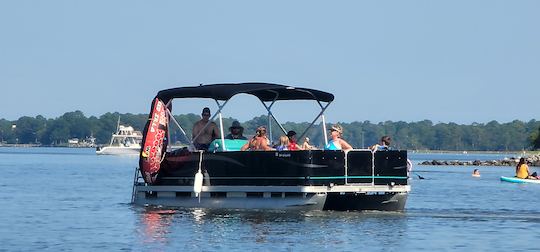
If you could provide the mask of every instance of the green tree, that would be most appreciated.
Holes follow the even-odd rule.
[[[40,134],[45,126],[46,120],[42,116],[38,116],[35,118],[24,116],[17,120],[16,125],[15,132],[17,140],[18,138],[18,143],[24,144],[33,143],[38,143],[40,138],[39,132]]]
[[[534,133],[531,138],[532,138],[533,141],[532,142],[533,150],[537,150],[540,149],[540,128],[539,126],[537,133],[536,131],[534,136]]]

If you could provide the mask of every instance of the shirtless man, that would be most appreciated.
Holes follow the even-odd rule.
[[[196,149],[201,150],[207,150],[211,142],[215,139],[220,137],[219,131],[217,126],[215,122],[210,122],[206,128],[205,127],[209,121],[210,115],[210,109],[206,106],[201,113],[202,119],[196,122],[193,126],[192,135],[193,143]]]

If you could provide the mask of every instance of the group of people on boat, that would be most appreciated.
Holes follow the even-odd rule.
[[[243,134],[243,128],[238,121],[234,121],[229,129],[230,133],[223,138],[233,140],[248,140],[246,144],[242,146],[241,150],[261,150],[265,151],[270,150],[276,150],[280,151],[287,150],[311,150],[316,148],[309,143],[309,138],[305,136],[303,144],[299,145],[297,142],[296,132],[292,130],[288,131],[286,135],[280,136],[278,145],[271,146],[270,141],[267,136],[267,129],[263,125],[257,128],[254,136],[249,140]],[[203,117],[193,125],[192,134],[193,144],[196,149],[201,150],[208,150],[211,142],[215,139],[220,138],[220,132],[216,123],[209,120],[211,115],[209,107],[204,107],[200,116]],[[334,124],[329,129],[331,138],[325,146],[324,150],[342,150],[347,151],[354,148],[346,141],[342,138],[343,134],[343,130],[342,126],[338,124]],[[378,144],[368,147],[373,151],[389,150],[391,141],[390,136],[383,136]]]

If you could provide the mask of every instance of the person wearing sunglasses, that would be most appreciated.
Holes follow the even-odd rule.
[[[211,115],[209,107],[205,107],[202,111],[201,115],[202,119],[198,121],[193,125],[192,134],[192,138],[194,146],[198,150],[207,150],[211,142],[215,139],[220,137],[219,131],[217,126],[215,122],[209,121]]]
[[[354,148],[348,143],[344,140],[342,138],[343,129],[340,125],[336,124],[330,128],[330,131],[331,139],[325,147],[325,150],[342,150],[346,151]]]

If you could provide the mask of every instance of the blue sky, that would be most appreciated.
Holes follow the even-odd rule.
[[[417,121],[428,119],[437,122],[453,122],[462,123],[540,119],[538,100],[540,90],[540,1],[268,1],[67,1],[21,1],[0,1],[0,84],[2,88],[0,118],[13,120],[26,115],[53,118],[70,111],[81,110],[88,116],[117,111],[123,113],[148,113],[151,100],[159,90],[172,87],[216,83],[260,81],[312,88],[334,93],[336,99],[327,112],[328,121]],[[317,106],[312,103],[293,104],[285,103],[275,108],[279,121],[310,121],[316,113]],[[254,98],[242,96],[230,103],[224,114],[244,121],[265,112]],[[216,104],[211,101],[188,100],[175,104],[174,113],[199,113],[202,106]]]

